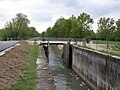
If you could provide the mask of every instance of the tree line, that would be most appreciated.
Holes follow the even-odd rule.
[[[42,32],[42,37],[51,37],[68,38],[83,38],[89,40],[94,39],[111,40],[120,40],[120,20],[119,18],[116,22],[113,18],[107,18],[103,17],[99,19],[97,24],[98,26],[97,32],[95,33],[92,29],[92,25],[94,22],[93,18],[91,18],[91,16],[86,13],[82,12],[84,13],[82,13],[77,17],[76,18],[73,14],[69,19],[65,19],[64,17],[59,18],[55,23],[53,27],[48,27],[46,31]]]
[[[107,18],[103,17],[99,19],[97,25],[98,23],[98,27],[97,32],[96,34],[97,38],[104,40],[111,40],[120,41],[120,20],[119,18],[116,22],[113,18]]]
[[[36,31],[35,27],[31,27],[27,26],[31,23],[30,22],[26,15],[22,14],[23,13],[20,13],[16,14],[16,17],[12,19],[5,24],[4,28],[0,29],[0,37],[2,40],[13,39],[15,40],[28,39],[28,38],[40,36],[40,34]]]

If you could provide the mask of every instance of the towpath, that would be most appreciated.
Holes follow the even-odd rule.
[[[53,80],[52,74],[48,66],[47,58],[46,58],[43,47],[41,45],[40,47],[40,51],[39,56],[36,63],[37,63],[38,67],[37,65],[37,73],[38,77],[37,82],[37,88],[40,90],[56,90],[56,87],[54,83],[54,78]]]

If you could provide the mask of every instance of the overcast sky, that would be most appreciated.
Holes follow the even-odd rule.
[[[32,26],[36,27],[37,31],[41,33],[41,32],[46,30],[49,26],[53,26],[56,20],[62,16],[62,17],[69,18],[73,14],[76,16],[80,15],[80,13],[85,12],[91,15],[91,16],[94,20],[93,29],[96,30],[97,28],[97,20],[101,17],[105,16],[106,17],[110,17],[115,19],[115,20],[119,18],[120,14],[120,0],[0,0],[0,28],[4,27],[5,23],[13,18],[14,18],[17,13],[22,13],[27,15],[31,23],[30,26]]]

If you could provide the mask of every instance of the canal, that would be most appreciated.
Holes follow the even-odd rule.
[[[90,90],[86,84],[76,75],[78,74],[75,74],[72,70],[67,68],[67,67],[63,62],[62,57],[61,59],[62,51],[63,50],[58,49],[56,46],[52,45],[49,47],[49,68],[51,69],[55,83],[57,90]]]

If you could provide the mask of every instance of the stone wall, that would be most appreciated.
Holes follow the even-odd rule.
[[[100,53],[90,50],[77,47],[73,46],[72,49],[72,69],[86,82],[95,90],[120,90],[120,57],[117,57],[111,56],[107,54]]]

